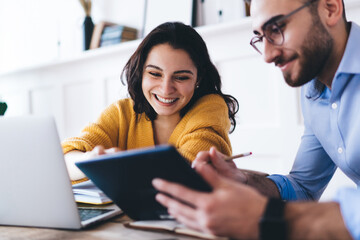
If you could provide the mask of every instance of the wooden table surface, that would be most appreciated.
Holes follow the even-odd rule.
[[[49,240],[58,239],[65,240],[69,239],[74,240],[123,240],[140,240],[144,239],[145,240],[149,239],[156,240],[193,240],[198,238],[188,237],[164,232],[146,231],[128,228],[124,227],[124,223],[131,221],[127,216],[123,215],[101,223],[101,224],[82,230],[65,230],[42,228],[21,227],[9,226],[0,226],[0,240]]]

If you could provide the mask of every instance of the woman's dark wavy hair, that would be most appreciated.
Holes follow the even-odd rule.
[[[195,65],[197,69],[197,87],[192,98],[189,102],[180,112],[180,116],[183,117],[199,98],[209,94],[217,94],[223,97],[228,107],[229,118],[233,127],[230,132],[234,131],[236,124],[235,115],[238,111],[239,107],[238,101],[232,96],[221,93],[221,81],[220,76],[216,68],[210,59],[206,45],[204,41],[201,37],[192,27],[179,22],[167,22],[158,26],[147,35],[140,44],[137,49],[127,62],[121,74],[121,79],[124,84],[124,74],[128,85],[128,91],[134,103],[133,108],[138,119],[140,114],[145,113],[150,120],[156,120],[157,114],[148,102],[145,97],[142,90],[142,77],[145,62],[150,51],[156,45],[167,43],[175,49],[181,49],[187,52]]]

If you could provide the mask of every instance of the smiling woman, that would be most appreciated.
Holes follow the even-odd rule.
[[[206,45],[200,36],[192,27],[176,22],[169,22],[158,26],[145,37],[125,66],[122,75],[122,80],[127,82],[130,98],[120,100],[110,105],[101,115],[95,123],[91,123],[83,129],[81,136],[67,139],[62,144],[71,180],[81,180],[85,177],[75,166],[75,162],[102,154],[163,144],[170,144],[176,147],[181,154],[190,161],[194,160],[198,152],[208,150],[213,146],[226,155],[230,155],[232,151],[228,135],[231,125],[235,128],[235,115],[238,110],[238,101],[233,97],[222,93],[219,73],[210,59]]]
[[[193,96],[196,88],[197,80],[197,70],[195,66],[187,52],[181,49],[175,49],[168,44],[160,44],[152,48],[145,63],[142,82],[142,87],[143,93],[147,101],[157,114],[157,118],[153,121],[155,126],[155,142],[160,144],[163,143],[167,143],[167,140],[171,134],[171,131],[166,131],[166,129],[172,129],[172,127],[177,125],[181,118],[180,111],[189,103]]]

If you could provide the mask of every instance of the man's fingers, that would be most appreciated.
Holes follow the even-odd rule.
[[[229,167],[229,163],[223,160],[228,156],[226,156],[220,152],[215,149],[217,148],[212,147],[209,152],[212,163],[216,170],[217,169],[221,170],[224,169],[228,169]]]
[[[196,168],[196,166],[201,164],[208,163],[210,160],[210,156],[208,151],[202,151],[198,153],[195,160],[193,161],[192,166],[194,168]]]
[[[209,164],[204,164],[197,167],[196,170],[204,179],[207,182],[214,188],[216,188],[221,182],[221,178],[220,176],[213,167]]]
[[[176,212],[176,213],[170,209],[169,212],[169,214],[175,218],[178,222],[180,222],[190,228],[193,229],[200,231],[203,231],[203,229],[200,223],[202,222],[198,219],[199,218],[189,217],[188,217],[181,213],[183,212]],[[196,213],[194,213],[194,216],[196,216]]]
[[[155,179],[151,182],[155,188],[161,192],[163,192],[168,194],[190,205],[197,206],[202,203],[203,193],[196,191],[190,189],[186,187],[176,183],[169,182],[165,180],[161,179]]]
[[[175,216],[171,213],[168,213],[173,216],[180,222],[188,227],[199,231],[203,231],[202,226],[200,225],[198,220],[196,219],[190,219],[185,217],[181,215]]]
[[[177,200],[163,194],[160,193],[156,195],[156,200],[166,207],[167,207],[168,213],[180,222],[185,225],[193,229],[195,229],[199,231],[203,231],[203,226],[202,228],[201,222],[198,216],[198,209],[195,209],[178,201]]]
[[[204,164],[205,163],[210,163],[215,169],[221,173],[222,172],[228,170],[230,166],[224,160],[226,156],[220,152],[214,147],[211,147],[209,151],[207,152],[199,152],[197,156],[192,165],[192,167],[196,169],[198,167]]]
[[[195,217],[195,209],[189,206],[161,193],[160,193],[156,195],[156,200],[167,208],[169,213],[170,214],[176,218],[182,217],[180,218],[185,219],[186,219],[194,221]]]

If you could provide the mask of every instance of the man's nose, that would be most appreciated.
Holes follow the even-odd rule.
[[[263,53],[263,57],[265,62],[270,63],[274,62],[281,54],[281,50],[279,46],[276,46],[271,43],[266,39],[264,39],[263,44],[264,44]]]

